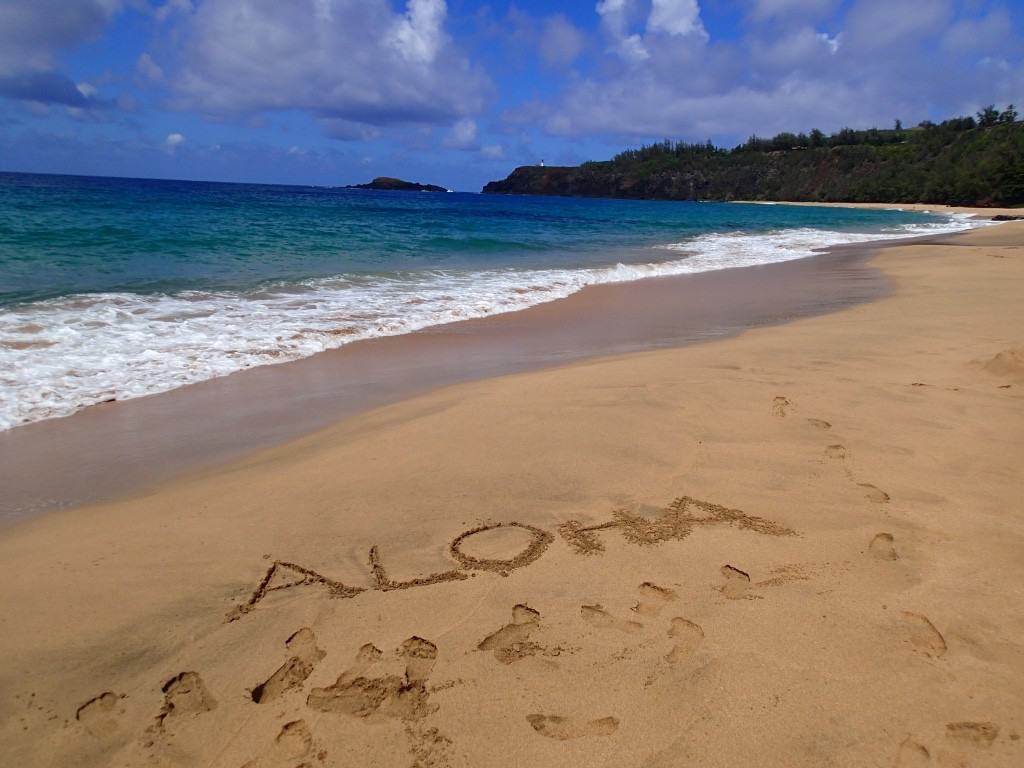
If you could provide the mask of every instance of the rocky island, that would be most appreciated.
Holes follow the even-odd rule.
[[[398,191],[435,192],[448,192],[449,190],[444,187],[431,184],[422,184],[403,180],[391,177],[377,177],[370,182],[365,184],[349,185],[344,188],[349,189],[366,189],[375,190]]]

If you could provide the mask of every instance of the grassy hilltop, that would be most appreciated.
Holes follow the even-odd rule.
[[[855,130],[845,129],[828,136],[816,130],[806,134],[782,133],[770,139],[753,137],[735,148],[667,141],[623,152],[610,160],[585,163],[577,167],[521,166],[504,180],[487,184],[482,191],[491,193],[689,200],[782,200],[795,201],[925,203],[982,206],[1024,205],[1024,127],[1012,106],[1001,112],[990,106],[974,117],[953,118],[938,124],[926,122],[912,128]]]

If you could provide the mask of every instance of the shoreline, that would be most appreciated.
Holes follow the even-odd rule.
[[[870,210],[897,210],[927,213],[947,214],[962,213],[970,214],[975,218],[981,219],[986,218],[990,219],[996,216],[1017,216],[1024,217],[1024,208],[1003,208],[999,207],[985,208],[966,206],[953,206],[941,204],[907,203],[816,202],[806,201],[770,201],[736,200],[731,202],[739,204],[772,205],[865,209]]]
[[[0,452],[11,458],[0,464],[0,486],[6,489],[0,504],[0,527],[49,512],[131,495],[191,473],[213,471],[255,452],[306,436],[359,413],[453,384],[571,364],[586,360],[692,344],[808,315],[828,313],[884,294],[884,280],[864,263],[874,249],[910,239],[844,245],[806,258],[763,265],[589,286],[567,297],[509,313],[439,325],[406,334],[362,340],[295,361],[254,368],[153,395],[89,407],[70,416],[36,422],[0,432]]]
[[[11,761],[24,766],[179,765],[374,765],[407,768],[410,763],[491,768],[508,763],[674,768],[690,764],[806,768],[920,763],[1008,768],[1024,757],[1024,646],[1021,642],[1024,526],[1019,497],[1024,440],[1024,306],[1024,222],[932,241],[878,249],[872,261],[897,288],[881,299],[708,343],[637,353],[459,384],[367,412],[211,472],[195,474],[136,497],[36,518],[0,533],[4,621],[0,736]]]
[[[690,344],[808,315],[836,311],[851,303],[872,300],[885,291],[880,281],[870,284],[872,270],[856,266],[877,249],[917,242],[937,242],[957,232],[846,244],[819,249],[816,255],[777,263],[589,286],[564,298],[512,312],[439,325],[396,336],[367,339],[285,363],[256,367],[140,398],[93,405],[67,417],[42,420],[0,432],[0,454],[11,457],[0,463],[0,528],[40,514],[137,494],[190,473],[214,471],[251,453],[303,437],[358,413],[456,383],[578,362],[582,360]],[[833,275],[822,261],[831,255],[851,261],[837,262]],[[757,280],[768,286],[764,295],[751,288]],[[692,311],[671,308],[671,304],[692,303]]]

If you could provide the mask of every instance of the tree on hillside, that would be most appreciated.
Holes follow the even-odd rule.
[[[985,107],[977,113],[977,122],[980,127],[989,127],[996,124],[1000,118],[1000,113],[993,104]]]
[[[1017,122],[1018,114],[1013,104],[1009,104],[1006,110],[999,115],[999,123],[1012,123]]]

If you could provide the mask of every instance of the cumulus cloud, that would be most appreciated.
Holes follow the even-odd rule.
[[[943,46],[954,52],[977,51],[994,51],[1010,41],[1013,23],[1008,11],[1002,7],[996,7],[980,17],[960,19],[948,27],[943,37]]]
[[[136,71],[143,77],[152,82],[158,82],[164,80],[164,71],[153,59],[148,52],[144,52],[137,57],[136,66]]]
[[[665,35],[672,37],[688,37],[702,42],[707,40],[708,36],[701,19],[698,0],[651,0],[647,5],[634,0],[600,0],[596,7],[604,32],[611,42],[611,50],[619,55],[624,61],[637,63],[646,61],[651,58],[652,36]],[[642,32],[637,27],[637,21],[642,19],[647,8],[646,20]]]
[[[477,134],[478,129],[476,122],[471,119],[467,118],[458,121],[452,126],[447,135],[444,142],[446,146],[459,149],[467,149],[476,147]]]
[[[751,134],[889,124],[898,116],[906,122],[972,111],[982,104],[1019,102],[1024,88],[1024,48],[999,5],[983,0],[955,6],[952,0],[919,0],[912,5],[884,0],[854,0],[840,16],[826,16],[839,10],[840,3],[823,0],[755,0],[738,39],[708,40],[697,1],[683,0],[644,3],[639,0],[603,0],[595,5],[602,33],[610,43],[590,72],[569,80],[558,98],[519,105],[503,115],[510,127],[536,125],[554,136],[601,136],[615,142],[666,138],[740,140]]]
[[[948,25],[952,12],[952,0],[915,0],[913,4],[898,3],[891,0],[861,0],[851,8],[846,21],[848,35],[859,46],[865,48],[879,48],[895,45],[905,46],[927,35],[939,32]]]
[[[637,4],[632,0],[600,0],[596,7],[602,29],[611,42],[611,50],[627,61],[638,62],[646,60],[649,56],[640,34],[630,31],[637,9]]]
[[[646,27],[649,32],[662,32],[672,35],[681,36],[694,34],[707,39],[707,34],[700,17],[700,8],[697,0],[653,0]]]
[[[331,136],[361,136],[365,130],[403,123],[446,124],[479,112],[490,92],[490,81],[453,44],[444,28],[445,0],[409,0],[404,13],[395,13],[387,0],[222,0],[205,0],[188,19],[178,67],[171,77],[178,107],[223,116],[279,110],[304,110],[316,116]]]
[[[503,145],[499,144],[489,144],[481,147],[480,150],[480,154],[484,159],[493,160],[497,160],[504,159],[505,155],[505,151]]]
[[[412,62],[429,63],[433,61],[445,40],[443,24],[447,11],[445,0],[409,0],[407,13],[395,22],[391,34],[391,43],[403,57]]]
[[[74,108],[107,107],[110,103],[96,98],[96,88],[88,83],[77,84],[65,76],[55,72],[38,71],[40,72],[24,72],[7,76],[0,76],[0,97],[47,105],[51,104]]]
[[[543,20],[538,45],[540,55],[543,62],[550,66],[565,66],[573,63],[580,55],[585,47],[586,41],[584,34],[562,14],[556,14]]]
[[[105,109],[114,103],[98,98],[96,88],[90,84],[78,84],[57,70],[58,56],[62,51],[74,48],[99,36],[123,5],[122,0],[32,0],[32,2],[0,2],[0,96],[34,105],[33,110],[38,114],[46,114],[45,105],[59,105],[75,111],[70,114],[77,116]]]
[[[839,49],[841,42],[841,33],[831,37],[826,33],[820,32],[816,34],[816,38],[827,47],[831,54],[835,54]]]
[[[155,18],[161,22],[165,21],[177,13],[187,13],[192,11],[194,7],[191,0],[168,0],[161,5],[153,7],[152,12]]]
[[[750,14],[755,19],[764,19],[791,16],[798,16],[805,20],[813,20],[829,15],[837,6],[839,0],[752,0]]]
[[[0,2],[0,73],[10,74],[16,71],[45,70],[54,68],[56,53],[96,38],[103,31],[123,5],[122,0],[32,0],[28,2]]]
[[[186,137],[182,134],[177,132],[173,132],[168,134],[165,140],[165,146],[172,149],[182,144],[186,141]]]

